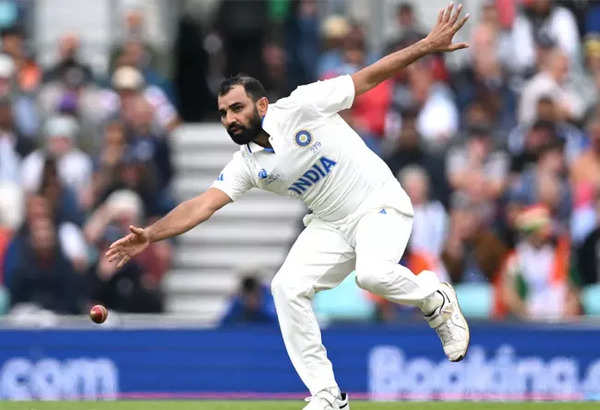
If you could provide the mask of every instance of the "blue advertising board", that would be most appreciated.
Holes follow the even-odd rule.
[[[0,330],[0,399],[110,399],[122,397],[222,397],[245,393],[261,397],[306,394],[289,361],[278,328],[238,327],[228,329],[68,330]],[[340,387],[356,396],[387,400],[402,399],[600,399],[600,329],[570,326],[472,324],[471,351],[461,363],[450,363],[444,357],[437,336],[425,325],[410,325],[399,327],[358,326],[334,327],[324,330],[323,338],[334,366]]]

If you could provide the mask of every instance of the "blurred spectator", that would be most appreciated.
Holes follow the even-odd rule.
[[[88,242],[94,245],[98,255],[97,261],[91,268],[89,274],[91,289],[92,299],[118,311],[133,312],[161,312],[163,308],[162,293],[160,287],[160,283],[170,263],[170,246],[168,242],[155,243],[150,246],[142,253],[122,267],[117,269],[116,264],[108,262],[105,253],[111,243],[128,233],[130,224],[139,226],[143,219],[143,212],[142,203],[138,195],[133,192],[125,190],[112,192],[106,200],[91,216],[85,226],[84,231]]]
[[[321,27],[321,31],[323,42],[323,50],[317,62],[317,74],[318,78],[324,78],[342,64],[343,60],[343,55],[342,48],[344,40],[351,30],[351,25],[345,17],[337,15],[332,15],[323,21]]]
[[[568,237],[554,234],[552,228],[552,221],[548,209],[540,205],[524,209],[517,218],[516,223],[518,229],[521,234],[521,238],[512,252],[508,257],[501,273],[501,289],[502,301],[509,312],[520,317],[530,319],[562,319],[570,317],[579,313],[579,306],[575,289],[572,280],[572,268],[570,260],[570,245]]]
[[[452,199],[450,215],[450,225],[446,243],[442,252],[442,261],[453,283],[476,282],[491,282],[498,270],[506,254],[507,249],[497,236],[484,224],[484,211],[463,194],[457,193]]]
[[[581,155],[576,158],[572,164],[570,171],[571,181],[576,188],[584,183],[591,186],[596,190],[600,190],[600,113],[596,111],[587,123],[587,133],[590,140],[590,145]]]
[[[254,323],[273,324],[277,324],[277,318],[274,303],[268,287],[261,284],[260,280],[253,276],[245,276],[241,279],[237,295],[233,297],[227,310],[221,321],[221,326],[240,324]]]
[[[425,252],[436,257],[440,256],[446,238],[448,219],[446,212],[442,204],[436,200],[431,200],[429,196],[430,184],[429,178],[423,169],[417,166],[410,166],[401,170],[398,178],[409,196],[411,200],[414,210],[413,227],[411,235],[411,245],[412,249]],[[419,270],[412,272],[421,272]]]
[[[510,169],[512,173],[519,173],[536,163],[539,151],[544,145],[548,145],[558,140],[558,136],[556,132],[556,128],[552,122],[539,120],[526,130],[522,143],[514,146],[514,150],[511,154],[511,160]]]
[[[568,229],[572,208],[572,195],[570,186],[567,179],[563,144],[559,139],[540,146],[535,165],[525,170],[516,180],[511,188],[508,196],[510,201],[525,207],[537,204],[543,204],[561,226],[563,233]]]
[[[138,96],[142,96],[151,106],[153,110],[154,124],[162,131],[170,132],[179,125],[180,121],[176,110],[162,90],[156,86],[150,85],[146,85],[143,77],[139,70],[130,66],[122,66],[116,69],[112,77],[112,83],[113,87],[119,96],[121,110],[130,110],[129,105],[133,104]]]
[[[499,198],[503,192],[507,182],[507,176],[509,165],[508,157],[504,152],[495,148],[495,144],[491,134],[491,129],[487,126],[481,125],[470,129],[469,128],[466,141],[450,149],[447,155],[447,175],[452,189],[467,193],[471,199],[479,202],[494,201]]]
[[[42,179],[45,159],[49,157],[55,159],[61,183],[76,193],[78,202],[82,200],[83,193],[91,182],[92,162],[88,155],[76,147],[79,128],[77,123],[72,117],[65,115],[59,115],[51,118],[47,121],[44,134],[46,139],[45,147],[37,150],[28,155],[23,161],[22,178],[24,189],[29,192],[35,192],[39,190]]]
[[[600,194],[597,194],[594,205],[595,205],[595,227],[585,238],[582,244],[577,251],[578,270],[580,277],[582,286],[592,285],[600,283]]]
[[[398,175],[402,168],[413,165],[421,167],[427,172],[428,176],[432,183],[431,196],[436,199],[440,200],[442,203],[446,203],[449,195],[449,189],[445,174],[445,158],[443,154],[428,151],[417,129],[417,118],[418,112],[413,109],[409,109],[401,113],[401,117],[399,118],[400,113],[394,109],[388,115],[387,122],[386,139],[394,146],[391,152],[385,159],[387,163],[394,175]]]
[[[581,154],[588,144],[588,140],[581,130],[561,117],[558,106],[553,98],[549,96],[543,96],[538,99],[536,106],[536,123],[544,122],[549,127],[553,128],[552,133],[565,143],[565,154],[567,162],[571,164],[574,159]],[[508,136],[508,147],[513,155],[517,155],[523,152],[527,134],[530,130],[531,125],[527,124],[520,124],[512,130]]]
[[[24,207],[23,192],[17,184],[8,182],[0,182],[0,290],[4,282],[4,262],[7,250],[15,232],[22,224]]]
[[[0,182],[7,182],[20,183],[20,166],[21,160],[17,152],[19,140],[13,129],[12,112],[10,100],[0,97]]]
[[[582,117],[585,109],[584,102],[580,96],[575,92],[573,83],[569,77],[569,63],[566,54],[558,49],[554,49],[548,56],[541,69],[542,70],[524,85],[519,105],[519,122],[527,124],[532,124],[536,118],[537,101],[542,97],[547,96],[553,99],[557,109],[558,117],[563,120],[579,121]]]
[[[83,276],[76,271],[66,254],[56,225],[52,217],[47,202],[40,197],[33,197],[28,203],[26,222],[9,246],[5,261],[5,279],[10,292],[12,306],[22,303],[32,303],[37,305],[41,308],[50,310],[60,313],[69,313],[74,314],[83,312],[87,302],[87,294]]]
[[[62,35],[58,42],[58,61],[44,73],[44,82],[53,81],[58,81],[68,75],[68,72],[77,73],[76,75],[80,75],[84,77],[79,80],[85,83],[93,80],[93,75],[90,66],[80,61],[78,54],[80,47],[80,41],[79,37],[76,33],[70,32]]]
[[[392,102],[397,109],[403,110],[413,107],[417,107],[419,111],[417,118],[417,129],[422,136],[427,147],[432,150],[442,151],[456,134],[459,124],[459,113],[453,99],[452,91],[444,84],[436,80],[434,73],[434,59],[426,58],[418,61],[406,68],[407,82],[406,87],[400,86],[395,87]]]
[[[425,37],[426,31],[417,20],[414,9],[412,4],[408,2],[402,2],[397,5],[395,14],[396,30],[394,37],[389,40],[385,49],[389,51],[398,49],[403,47],[407,40],[412,39],[420,39]]]
[[[316,0],[300,0],[292,2],[292,11],[289,19],[286,25],[286,37],[285,41],[286,45],[287,59],[286,71],[288,72],[288,89],[293,89],[297,86],[303,84],[307,84],[314,81],[318,78],[318,67],[314,64],[319,58],[319,29],[318,6]]]
[[[36,91],[41,83],[42,77],[42,72],[39,66],[33,58],[28,53],[25,46],[25,35],[21,28],[15,26],[9,28],[3,29],[0,33],[2,52],[7,54],[13,59],[16,69],[16,82],[19,88],[22,92],[29,93]]]
[[[518,14],[514,22],[512,30],[512,42],[514,46],[512,60],[517,69],[522,72],[534,66],[536,58],[536,40],[543,36],[548,37],[551,41],[555,42],[574,67],[579,64],[580,52],[580,46],[579,35],[576,21],[572,13],[567,9],[556,5],[554,0],[532,0],[524,5],[523,12]]]

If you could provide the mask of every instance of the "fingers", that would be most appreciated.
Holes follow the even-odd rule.
[[[438,15],[438,19],[437,20],[438,24],[442,22],[444,17],[445,8],[441,8],[439,11]]]
[[[455,33],[462,28],[468,19],[469,19],[470,15],[468,12],[458,23],[453,26],[453,32]]]
[[[450,17],[449,22],[450,24],[454,25],[458,19],[459,16],[462,10],[463,6],[462,4],[459,4],[457,8],[455,13]]]
[[[453,51],[461,49],[468,48],[469,46],[469,44],[464,42],[460,43],[456,43],[449,46],[449,51]]]
[[[130,224],[129,229],[133,234],[139,235],[143,234],[144,230],[143,228],[136,227]]]
[[[120,268],[124,266],[130,259],[131,258],[127,255],[123,255],[119,262],[118,261],[117,268]]]
[[[110,260],[108,261],[112,261],[113,258],[121,252],[120,248],[109,248],[108,251],[105,252],[105,256]]]
[[[454,9],[454,4],[451,2],[446,8],[444,12],[443,22],[447,22],[451,19],[452,15],[453,7]]]

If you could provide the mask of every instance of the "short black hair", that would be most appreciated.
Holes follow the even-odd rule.
[[[219,88],[218,96],[222,96],[228,93],[234,86],[239,85],[243,86],[247,94],[255,101],[263,97],[267,97],[266,91],[264,87],[260,81],[252,77],[241,74],[237,74],[222,81]]]

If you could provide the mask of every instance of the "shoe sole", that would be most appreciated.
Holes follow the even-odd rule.
[[[448,292],[448,296],[452,299],[452,303],[454,303],[458,308],[458,312],[464,323],[465,323],[467,335],[467,344],[464,352],[456,359],[449,361],[454,362],[458,362],[464,359],[468,351],[470,344],[470,330],[466,319],[463,314],[455,291],[451,285],[447,282],[443,282],[442,285],[446,287]]]

